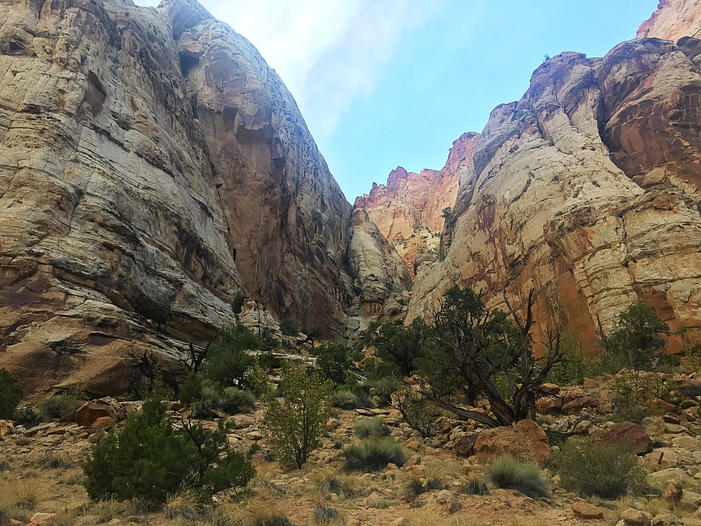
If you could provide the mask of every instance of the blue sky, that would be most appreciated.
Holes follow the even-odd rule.
[[[519,99],[528,86],[531,73],[545,58],[566,51],[579,51],[591,56],[602,56],[617,43],[633,38],[638,25],[656,9],[657,0],[529,0],[200,0],[207,9],[253,42],[295,96],[309,127],[348,200],[368,191],[373,181],[383,184],[390,170],[400,164],[412,172],[427,168],[441,169],[453,140],[466,131],[481,131],[493,106]],[[135,0],[139,5],[157,5],[156,0]]]

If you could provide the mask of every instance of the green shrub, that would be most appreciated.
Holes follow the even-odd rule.
[[[203,375],[211,380],[224,386],[242,386],[247,372],[254,362],[254,358],[245,352],[245,350],[268,350],[269,346],[263,342],[261,338],[244,327],[235,326],[220,330],[216,337],[211,343],[203,364]]]
[[[584,377],[589,375],[592,369],[590,361],[586,359],[582,344],[576,332],[569,330],[564,330],[561,336],[561,344],[565,351],[563,360],[555,364],[550,371],[548,375],[548,381],[561,386],[568,385],[578,385],[582,384]]]
[[[354,423],[354,432],[359,438],[364,439],[374,436],[381,437],[390,435],[390,429],[384,423],[384,418],[379,416],[371,418],[358,420]]]
[[[16,409],[14,419],[16,423],[23,426],[28,429],[34,427],[39,424],[41,420],[40,416],[34,408],[30,406],[26,406]]]
[[[637,457],[627,451],[623,445],[611,447],[601,443],[593,443],[588,439],[570,439],[561,447],[560,451],[552,454],[548,462],[550,469],[560,475],[561,482],[564,487],[583,496],[595,495],[604,498],[614,499],[627,494],[643,494],[647,491],[646,474]]]
[[[16,379],[10,372],[3,368],[0,371],[0,419],[12,419],[14,415],[15,410],[23,395],[23,390],[22,388]]]
[[[280,322],[280,329],[283,335],[290,336],[296,336],[299,334],[299,330],[295,326],[292,320],[287,319]]]
[[[52,396],[39,404],[39,411],[41,418],[45,421],[55,419],[65,422],[74,422],[77,409],[84,403],[72,393],[61,393]]]
[[[244,381],[245,386],[252,392],[259,397],[269,394],[272,388],[269,377],[269,369],[264,366],[263,361],[259,356],[255,360],[251,368],[247,372]]]
[[[310,453],[317,447],[324,430],[324,425],[331,414],[332,383],[323,378],[319,372],[311,370],[300,364],[284,364],[279,388],[283,394],[282,400],[271,395],[265,396],[265,425],[271,437],[273,450],[281,463],[292,464],[299,468],[306,462]]]
[[[385,324],[381,326],[372,342],[376,349],[378,357],[385,363],[391,365],[393,374],[404,377],[410,376],[415,368],[417,360],[423,355],[431,329],[421,318],[415,318],[410,325],[406,326],[400,321]]]
[[[164,403],[154,400],[147,400],[141,411],[132,413],[121,431],[107,435],[94,446],[83,468],[85,476],[84,484],[91,500],[114,498],[121,501],[138,497],[151,502],[163,503],[168,495],[190,488],[204,496],[229,488],[245,486],[255,474],[255,470],[243,456],[231,450],[226,437],[226,430],[221,423],[217,430],[210,431],[197,424],[184,423],[182,431],[175,430],[166,415]]]
[[[390,439],[373,437],[358,443],[351,444],[344,450],[345,462],[345,469],[352,471],[377,471],[383,469],[387,464],[392,463],[398,466],[402,466],[407,461],[407,454],[401,445],[395,442]]]
[[[484,495],[490,492],[489,491],[488,488],[484,481],[476,476],[471,476],[460,488],[460,493],[468,495]]]
[[[385,407],[391,405],[393,395],[401,389],[402,385],[402,381],[398,378],[390,376],[365,383],[369,389],[374,389],[375,395],[379,400],[378,405]]]
[[[223,387],[209,380],[204,380],[201,385],[199,399],[192,402],[191,407],[194,415],[198,417],[214,416],[214,411],[220,411],[229,414],[234,414],[249,411],[255,409],[256,396],[252,393],[235,387]]]
[[[663,336],[669,335],[669,326],[657,317],[653,307],[642,303],[637,303],[632,305],[618,315],[616,327],[605,342],[605,350],[602,359],[607,370],[614,372],[623,368],[642,370],[654,370],[669,361],[665,348],[665,343]]]
[[[336,407],[347,410],[361,408],[363,405],[359,398],[353,393],[350,390],[344,389],[337,391],[333,394],[333,406]]]
[[[532,498],[544,497],[549,499],[550,495],[550,491],[540,469],[537,464],[522,462],[509,456],[501,456],[494,460],[488,471],[488,476],[491,482],[500,488],[507,489],[514,489]]]
[[[347,375],[352,365],[351,351],[344,343],[333,343],[325,345],[320,345],[314,351],[317,356],[317,360],[316,365],[322,373],[336,385],[340,385],[346,382]]]
[[[179,399],[184,405],[190,405],[194,402],[201,399],[202,387],[204,378],[192,370],[180,386]]]

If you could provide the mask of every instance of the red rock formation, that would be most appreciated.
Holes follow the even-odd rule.
[[[390,172],[386,185],[373,184],[370,193],[357,198],[354,205],[358,208],[363,208],[385,237],[392,243],[403,258],[413,277],[417,258],[422,254],[437,251],[444,222],[443,209],[453,206],[457,193],[460,170],[467,166],[471,159],[478,137],[476,133],[465,133],[454,142],[444,167],[439,171],[426,169],[418,173],[409,173],[401,166]]]
[[[676,41],[685,36],[697,38],[701,37],[701,0],[660,0],[657,10],[649,19],[642,23],[637,32],[637,38],[658,38]]]
[[[523,306],[532,287],[538,299],[534,312],[541,329],[535,339],[543,341],[543,329],[558,324],[577,330],[590,350],[594,348],[599,321],[605,330],[612,328],[616,315],[636,300],[651,304],[678,334],[670,339],[670,351],[701,338],[701,193],[699,189],[699,164],[701,160],[701,94],[700,41],[683,38],[678,44],[656,39],[641,39],[620,44],[602,59],[589,59],[578,53],[565,53],[547,61],[534,72],[530,87],[521,100],[495,108],[475,148],[472,163],[462,179],[452,218],[445,230],[445,259],[431,264],[416,275],[407,319],[423,314],[451,285],[467,285],[483,291],[489,306],[504,308],[503,291],[511,297],[511,303]]]

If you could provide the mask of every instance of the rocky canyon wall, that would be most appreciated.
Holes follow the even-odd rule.
[[[513,304],[522,307],[532,287],[538,296],[535,310],[540,332],[535,338],[542,341],[544,328],[559,324],[576,330],[591,351],[599,324],[609,331],[617,314],[636,300],[651,303],[676,334],[670,340],[670,350],[679,349],[683,342],[701,339],[701,200],[699,166],[701,151],[701,42],[687,37],[677,44],[660,39],[638,39],[618,45],[603,59],[591,59],[576,53],[565,53],[548,60],[534,72],[530,87],[520,101],[496,107],[478,141],[469,168],[463,172],[454,212],[444,231],[445,258],[419,270],[413,287],[408,319],[425,314],[451,285],[468,285],[483,292],[490,307],[504,307],[504,290]]]
[[[440,171],[427,169],[423,170],[419,173],[410,173],[400,166],[390,173],[386,185],[373,184],[370,193],[356,198],[355,207],[364,209],[385,237],[392,243],[403,258],[412,277],[422,261],[435,259],[440,243],[440,233],[444,224],[443,212],[445,208],[453,208],[457,194],[460,171],[467,168],[479,136],[474,133],[465,133],[454,142],[445,165]]]
[[[281,318],[291,318],[299,327],[338,329],[360,313],[364,295],[380,297],[403,285],[393,274],[367,279],[366,265],[385,265],[398,255],[383,250],[381,241],[350,250],[355,229],[368,230],[351,219],[351,208],[326,166],[288,90],[251,44],[191,0],[165,0],[158,9],[135,7],[130,0],[0,0],[0,365],[17,373],[28,390],[79,383],[95,391],[118,392],[126,387],[125,356],[149,350],[172,356],[192,341],[207,341],[215,327],[235,322],[230,303],[239,293],[260,301]]]

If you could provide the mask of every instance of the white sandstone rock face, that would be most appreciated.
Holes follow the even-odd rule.
[[[136,7],[129,1],[48,0],[43,2],[0,0],[0,365],[18,373],[28,391],[76,383],[98,392],[119,392],[127,385],[126,356],[151,350],[170,357],[191,342],[206,342],[215,328],[236,322],[230,304],[240,292],[266,306],[278,319],[290,318],[300,326],[325,330],[341,327],[359,302],[354,284],[345,267],[351,208],[328,170],[288,90],[249,42],[218,21],[192,0],[165,0],[158,9]]]
[[[530,287],[536,290],[535,314],[541,330],[536,339],[542,341],[544,328],[558,324],[576,329],[591,350],[600,322],[605,331],[611,328],[616,315],[636,300],[651,303],[674,330],[685,329],[686,333],[670,339],[670,349],[679,349],[683,339],[696,340],[701,334],[701,198],[698,166],[701,144],[698,133],[701,77],[694,40],[681,47],[661,40],[636,40],[619,45],[603,59],[587,59],[583,54],[565,53],[547,61],[533,73],[530,88],[520,101],[496,107],[478,142],[470,167],[462,177],[453,217],[444,231],[443,259],[419,271],[412,292],[408,319],[424,314],[453,285],[468,285],[483,292],[490,307],[504,307],[503,291],[507,292],[513,305],[523,306]]]

